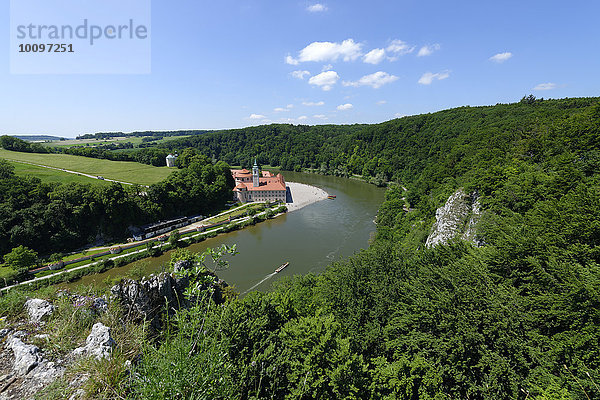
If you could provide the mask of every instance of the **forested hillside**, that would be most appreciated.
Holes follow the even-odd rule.
[[[255,293],[224,308],[194,317],[207,319],[204,335],[210,336],[210,349],[227,355],[208,360],[198,353],[187,362],[177,356],[195,349],[194,334],[167,341],[153,355],[142,359],[143,373],[137,391],[167,395],[160,379],[169,379],[169,389],[190,396],[208,390],[206,384],[187,388],[183,379],[168,373],[167,363],[176,363],[182,377],[189,377],[197,360],[203,359],[203,372],[218,368],[223,373],[211,388],[223,398],[498,399],[600,399],[600,105],[597,98],[539,101],[529,98],[518,104],[458,109],[398,120],[376,126],[343,128],[274,126],[253,128],[186,139],[185,146],[194,146],[239,163],[256,152],[263,162],[275,164],[294,158],[292,164],[355,173],[385,173],[387,179],[399,179],[410,191],[405,194],[399,185],[392,186],[379,213],[377,237],[370,249],[330,266],[323,275],[298,277],[278,284],[271,293]],[[424,245],[436,211],[459,186],[478,194],[484,210],[478,233],[486,244],[479,248],[461,241],[428,249]],[[411,211],[403,211],[407,193]]]

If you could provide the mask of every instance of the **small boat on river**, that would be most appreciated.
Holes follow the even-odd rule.
[[[331,199],[335,199],[336,197],[336,195],[328,195],[328,197],[326,198]]]
[[[275,273],[278,273],[285,269],[285,268],[289,266],[289,262],[285,262],[287,263],[283,264],[275,270]]]

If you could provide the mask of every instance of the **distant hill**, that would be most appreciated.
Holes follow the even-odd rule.
[[[76,137],[76,139],[108,139],[116,137],[160,137],[183,136],[187,136],[200,135],[211,132],[216,132],[211,130],[181,130],[179,131],[139,131],[127,133],[121,132],[100,132],[92,134],[87,134],[81,135]]]
[[[32,142],[47,141],[67,140],[66,139],[68,138],[54,136],[44,135],[9,135],[26,141]]]

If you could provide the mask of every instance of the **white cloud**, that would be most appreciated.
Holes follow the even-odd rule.
[[[380,48],[377,48],[372,50],[366,54],[364,55],[363,60],[365,63],[373,64],[377,64],[384,60],[385,56],[385,50]]]
[[[386,72],[380,71],[369,75],[364,76],[357,81],[344,81],[343,84],[345,86],[351,86],[355,87],[364,86],[370,86],[376,89],[386,84],[396,81],[398,78],[397,76],[391,75]]]
[[[321,70],[322,72],[325,71],[331,70],[333,69],[333,65],[331,64],[327,64],[323,66]]]
[[[344,111],[344,110],[348,110],[353,108],[353,105],[349,103],[345,103],[347,104],[339,105],[337,106],[337,110]]]
[[[346,39],[342,43],[332,42],[313,42],[300,51],[297,59],[290,56],[286,57],[286,61],[288,64],[297,65],[298,62],[307,62],[311,61],[316,62],[321,62],[336,61],[341,58],[344,61],[351,61],[355,60],[362,55],[362,44],[354,42],[354,39]]]
[[[556,88],[558,84],[549,82],[547,83],[541,83],[537,85],[532,89],[534,90],[551,90]]]
[[[273,110],[276,112],[286,112],[291,110],[294,106],[293,104],[289,104],[284,107],[278,107]]]
[[[414,47],[409,46],[407,43],[401,40],[396,39],[391,42],[386,49],[388,52],[393,53],[397,55],[401,55],[411,53],[414,49]]]
[[[307,10],[310,12],[323,12],[328,10],[328,9],[325,5],[317,3],[318,4],[311,5],[307,7]]]
[[[445,79],[449,77],[449,71],[443,71],[445,72],[435,73],[428,72],[422,75],[421,77],[418,81],[418,83],[425,85],[429,85],[435,80],[441,80]]]
[[[321,114],[320,114],[313,115],[313,118],[322,119],[324,120],[327,119],[326,115]]]
[[[309,84],[321,87],[325,91],[331,90],[333,86],[337,83],[340,78],[336,71],[326,71],[314,76],[309,79]]]
[[[432,44],[434,45],[428,45],[422,46],[419,50],[417,54],[418,57],[428,56],[432,54],[433,52],[439,50],[441,45],[437,44]]]
[[[325,103],[322,101],[318,101],[320,102],[303,102],[302,104],[305,106],[323,106]]]
[[[296,119],[300,121],[305,120],[309,117],[306,116],[300,116]]]
[[[259,114],[251,114],[248,118],[253,120],[264,119],[266,118],[266,116]]]
[[[399,113],[395,113],[394,116],[396,118],[401,118],[407,116],[406,114]]]
[[[387,101],[385,100],[380,100],[379,102],[378,100],[376,104],[379,105],[383,105],[387,103]]]
[[[292,77],[299,79],[303,79],[306,77],[311,75],[309,71],[303,70],[297,70],[292,72],[291,73]]]
[[[489,60],[490,60],[497,63],[502,63],[506,61],[512,57],[514,55],[510,52],[505,52],[503,53],[499,53],[489,58]]]
[[[287,55],[285,59],[285,62],[290,65],[298,65],[299,63],[299,61],[291,56],[292,55]]]

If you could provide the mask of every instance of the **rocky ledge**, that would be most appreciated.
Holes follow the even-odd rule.
[[[433,247],[439,244],[445,244],[457,237],[471,242],[477,246],[483,245],[483,241],[476,235],[476,228],[481,216],[481,209],[479,199],[477,193],[466,194],[463,189],[458,189],[455,193],[451,195],[443,207],[436,209],[436,220],[426,241],[426,247]]]

